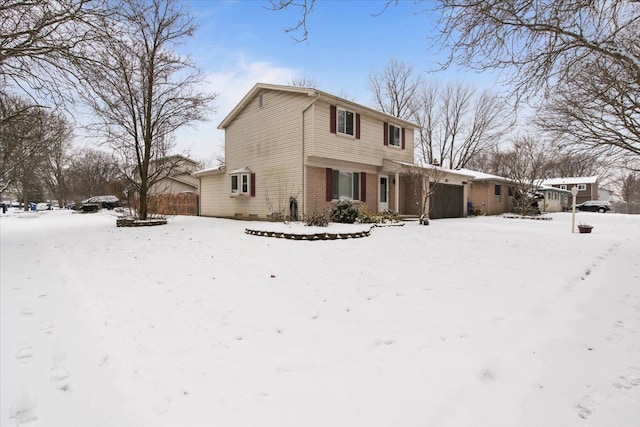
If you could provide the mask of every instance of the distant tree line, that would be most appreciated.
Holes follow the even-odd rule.
[[[159,160],[169,158],[175,148],[173,135],[176,130],[193,122],[205,120],[212,111],[216,95],[202,91],[204,77],[189,58],[176,53],[175,47],[195,32],[194,20],[182,3],[176,0],[5,0],[0,7],[0,151],[2,172],[0,188],[28,202],[47,192],[61,203],[66,200],[105,192],[105,186],[118,180],[138,194],[138,216],[144,220],[147,215],[147,198],[150,187],[161,178],[150,166]],[[69,119],[78,110],[88,113],[90,123],[80,123],[99,148],[108,149],[109,155],[97,149],[76,150],[72,146],[74,124]]]

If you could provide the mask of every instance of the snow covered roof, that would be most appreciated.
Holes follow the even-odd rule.
[[[457,170],[460,172],[474,177],[473,180],[476,181],[490,181],[507,182],[512,183],[513,181],[511,179],[499,176],[486,173],[468,169],[462,168]]]
[[[226,169],[224,165],[220,166],[218,166],[213,168],[205,169],[194,172],[193,173],[194,176],[199,177],[205,175],[213,174],[218,173],[224,173]]]
[[[406,167],[424,169],[434,169],[443,173],[461,176],[467,178],[473,178],[473,174],[467,172],[463,170],[456,170],[444,168],[443,167],[429,164],[423,165],[419,165],[414,163],[410,163],[396,160],[384,159],[384,161]]]
[[[567,189],[561,189],[557,187],[554,187],[547,185],[542,184],[538,189],[540,191],[552,191],[556,192],[563,193],[571,194],[571,191]]]
[[[597,182],[598,178],[597,176],[592,176],[588,177],[573,177],[555,178],[547,179],[542,182],[543,185],[564,185],[587,184],[592,184]]]

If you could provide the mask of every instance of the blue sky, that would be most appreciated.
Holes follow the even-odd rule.
[[[211,121],[177,132],[178,151],[189,150],[192,157],[210,163],[221,150],[225,135],[216,127],[228,113],[256,82],[286,84],[296,77],[313,79],[318,89],[348,98],[365,105],[372,106],[372,96],[367,87],[369,73],[382,71],[391,58],[414,66],[414,71],[441,82],[458,80],[480,87],[491,87],[496,80],[492,75],[461,71],[456,69],[432,73],[445,53],[429,48],[433,43],[427,38],[435,34],[435,17],[427,12],[420,12],[428,6],[429,1],[416,5],[411,1],[401,1],[398,6],[392,6],[378,16],[385,4],[385,0],[318,0],[307,22],[309,36],[306,42],[297,43],[283,30],[296,24],[300,12],[294,8],[278,12],[270,11],[268,0],[246,0],[228,1],[206,0],[183,0],[195,17],[199,28],[194,37],[181,48],[182,53],[187,53],[208,76],[209,90],[218,94],[217,113],[211,115]]]

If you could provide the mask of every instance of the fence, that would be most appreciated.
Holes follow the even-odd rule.
[[[198,195],[191,193],[180,193],[178,194],[170,194],[149,196],[147,202],[148,206],[147,209],[149,213],[152,213],[166,215],[185,215],[198,216]]]
[[[636,203],[632,202],[631,203],[619,202],[612,202],[612,210],[617,213],[640,214],[640,203]]]

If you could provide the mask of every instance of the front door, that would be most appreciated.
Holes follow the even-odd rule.
[[[379,202],[378,211],[380,212],[389,211],[389,177],[386,175],[379,175]]]

